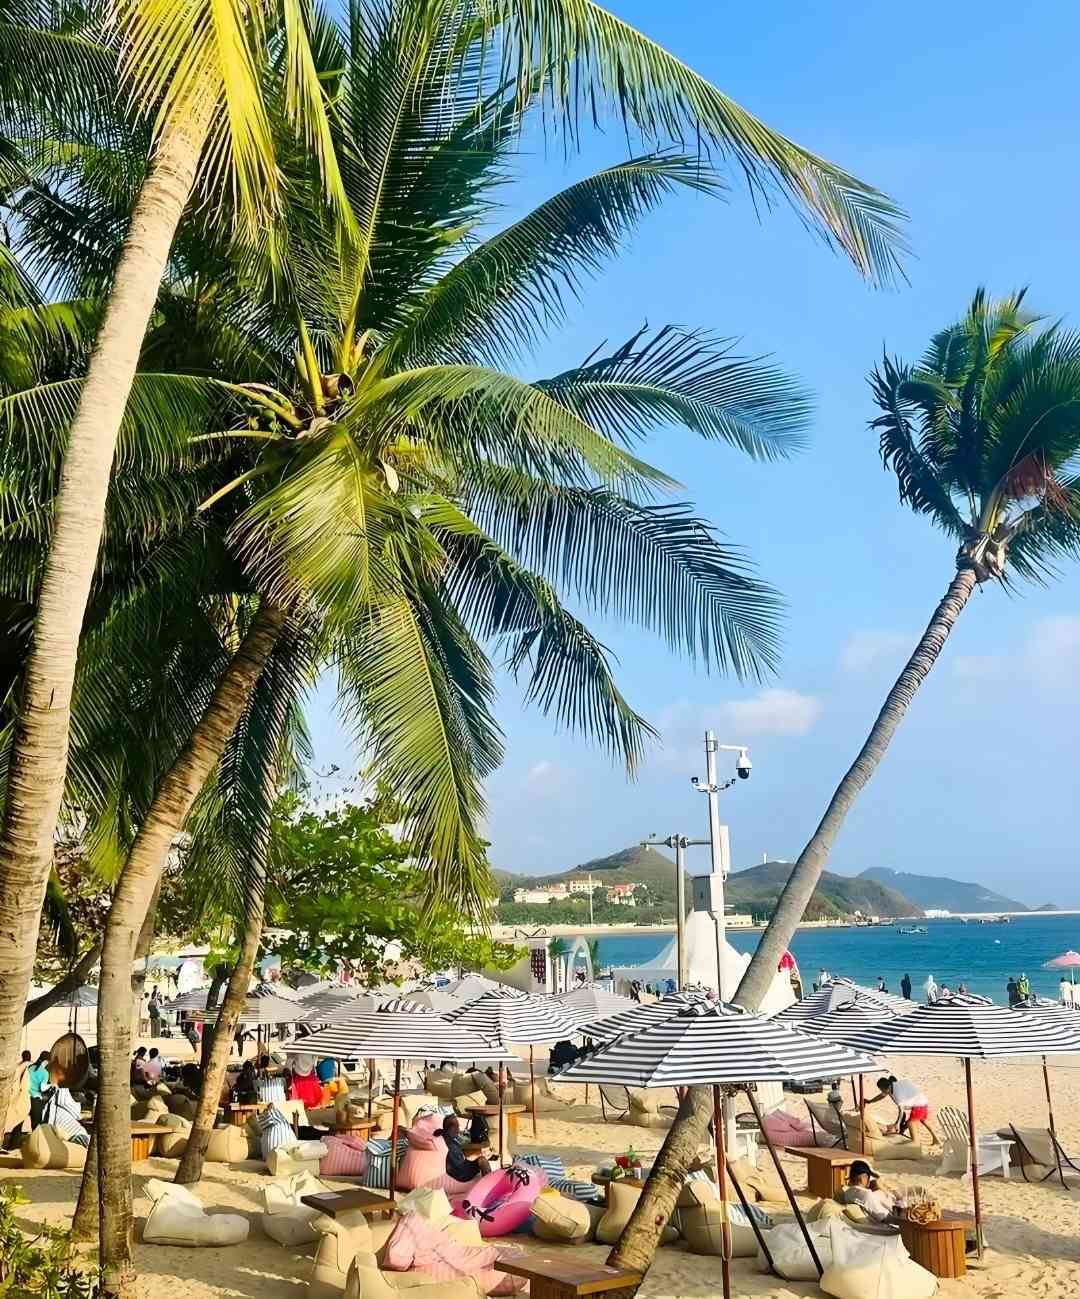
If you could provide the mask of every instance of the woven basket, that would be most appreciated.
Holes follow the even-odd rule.
[[[940,1220],[942,1215],[941,1204],[934,1199],[917,1204],[908,1206],[904,1211],[904,1216],[911,1222],[923,1224],[934,1222]]]

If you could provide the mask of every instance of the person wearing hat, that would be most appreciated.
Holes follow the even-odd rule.
[[[845,1204],[858,1205],[874,1222],[885,1222],[894,1219],[897,1203],[897,1195],[882,1185],[877,1172],[864,1160],[854,1160],[850,1167],[848,1183],[841,1191],[838,1198]]]

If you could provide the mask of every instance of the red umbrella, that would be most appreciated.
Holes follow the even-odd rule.
[[[1043,969],[1070,969],[1070,981],[1075,981],[1075,977],[1072,972],[1076,967],[1080,967],[1080,954],[1070,949],[1064,953],[1044,963]]]

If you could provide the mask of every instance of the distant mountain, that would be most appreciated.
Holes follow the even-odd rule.
[[[1032,910],[1026,904],[1004,896],[979,884],[939,877],[900,872],[885,867],[872,867],[862,872],[856,879],[874,882],[899,892],[924,909],[936,909],[964,913],[1019,911]]]
[[[1039,906],[1034,910],[1041,912],[1055,912],[1060,910],[1060,907],[1056,904],[1048,902]]]
[[[852,915],[856,910],[865,915],[878,915],[884,917],[913,917],[922,915],[921,909],[899,891],[863,877],[845,877],[825,871],[822,875],[805,913],[806,920],[827,919]],[[793,863],[772,861],[730,874],[724,895],[734,910],[759,914],[771,913],[779,895],[793,868]]]

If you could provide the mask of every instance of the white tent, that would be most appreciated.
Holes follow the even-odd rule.
[[[717,989],[717,964],[715,923],[707,912],[693,910],[688,916],[685,929],[689,985]],[[669,979],[677,981],[677,962],[676,943],[674,937],[657,956],[646,965],[616,967],[612,971],[617,992],[625,992],[632,981],[637,980],[646,984],[658,983],[662,985]],[[759,1010],[763,1014],[775,1013],[794,1003],[796,999],[787,973],[778,971]],[[731,998],[751,960],[750,954],[740,953],[727,942],[725,946],[724,993]]]

